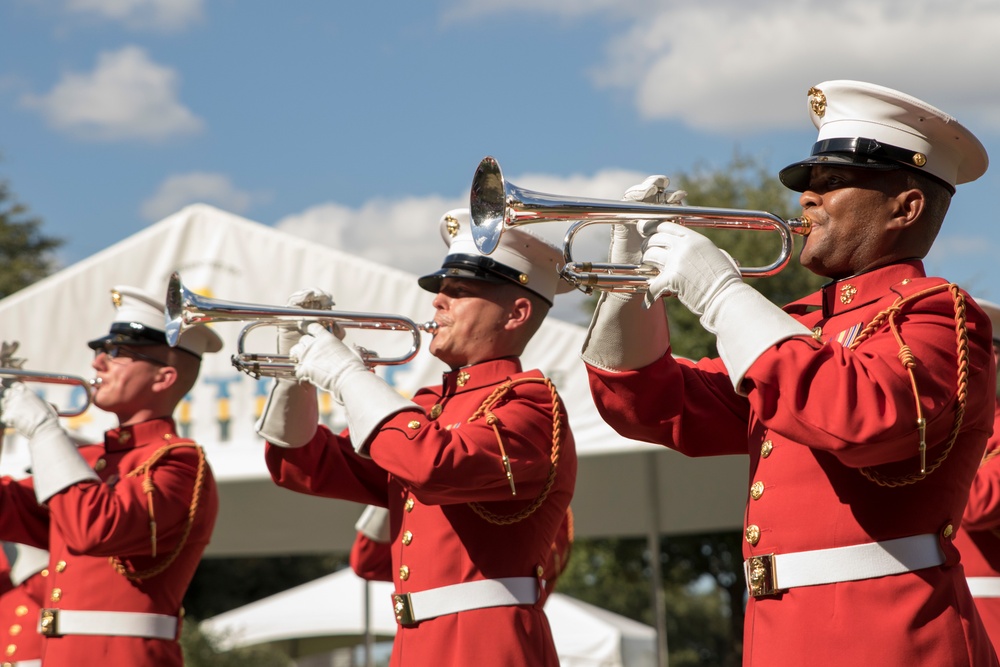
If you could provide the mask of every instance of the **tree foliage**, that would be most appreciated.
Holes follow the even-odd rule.
[[[27,207],[17,201],[5,180],[0,180],[0,299],[5,297],[35,282],[51,273],[55,264],[53,252],[62,245],[63,240],[43,235],[40,230],[42,223],[41,219],[30,214]]]
[[[705,666],[736,667],[741,663],[745,589],[742,567],[742,535],[737,531],[720,533],[661,537],[658,552],[666,609],[669,664],[673,667]],[[651,586],[653,557],[645,539],[585,539],[575,543],[570,563],[558,585],[559,591],[651,625],[655,625]],[[767,211],[788,220],[799,212],[788,190],[757,159],[736,153],[729,164],[718,170],[698,166],[689,173],[671,174],[672,186],[687,190],[687,205]],[[797,263],[802,238],[796,237],[789,266],[775,276],[746,280],[777,306],[788,303],[815,291],[824,281]],[[765,266],[777,259],[780,243],[775,233],[698,229],[745,266]],[[697,318],[675,299],[666,300],[673,354],[694,359],[716,355],[715,338],[702,328]]]

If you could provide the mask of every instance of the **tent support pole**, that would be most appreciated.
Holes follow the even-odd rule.
[[[649,494],[650,522],[647,540],[650,557],[651,585],[651,596],[657,639],[657,667],[668,667],[668,652],[665,601],[662,577],[659,526],[659,499],[657,461],[657,454],[649,451],[647,464]]]
[[[367,580],[364,581],[364,663],[365,667],[374,667],[374,661],[373,648],[374,640],[371,628],[371,599],[370,582]]]

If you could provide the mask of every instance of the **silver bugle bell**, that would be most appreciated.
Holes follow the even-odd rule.
[[[410,332],[413,342],[406,353],[395,357],[381,357],[363,350],[362,356],[368,365],[401,365],[413,359],[420,349],[420,332],[434,333],[438,327],[434,321],[418,324],[403,316],[275,306],[221,300],[198,295],[184,286],[179,275],[175,271],[169,279],[165,307],[167,321],[165,331],[168,343],[172,346],[176,345],[182,333],[190,327],[217,322],[249,322],[240,333],[236,354],[232,355],[233,366],[255,377],[295,377],[295,362],[287,355],[245,352],[244,345],[247,334],[254,329],[299,320],[308,320],[333,324],[346,329],[355,329]]]
[[[811,222],[804,217],[787,220],[768,212],[750,210],[655,204],[629,201],[577,198],[532,191],[505,181],[498,162],[488,155],[479,163],[469,195],[473,238],[481,253],[488,254],[494,251],[504,230],[521,225],[545,222],[574,222],[567,231],[563,246],[565,264],[562,273],[565,279],[586,292],[596,289],[608,291],[638,291],[646,288],[649,278],[657,273],[652,266],[575,262],[572,257],[572,241],[582,228],[595,224],[633,224],[649,220],[674,222],[683,226],[755,231],[775,231],[781,239],[781,253],[773,263],[760,267],[740,267],[742,276],[759,277],[775,275],[789,263],[792,249],[792,234],[808,234]]]

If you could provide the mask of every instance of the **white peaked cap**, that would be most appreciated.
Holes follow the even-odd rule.
[[[482,254],[472,237],[470,212],[468,208],[450,210],[442,216],[439,227],[442,238],[449,248],[440,270],[420,278],[417,283],[424,289],[433,292],[440,291],[442,280],[447,277],[481,280],[498,283],[514,283],[539,295],[551,305],[556,294],[570,291],[574,286],[561,278],[560,273],[564,260],[562,249],[520,228],[509,228],[503,231],[497,248],[489,255]]]
[[[167,340],[164,332],[167,318],[164,301],[138,288],[127,286],[116,286],[111,290],[112,302],[115,308],[115,314],[110,326],[108,335],[88,342],[90,348],[97,349],[108,343],[133,346],[152,345],[167,345]],[[199,357],[205,353],[218,352],[222,347],[222,339],[208,326],[195,326],[189,328],[182,333],[176,346]]]
[[[819,132],[810,157],[780,170],[779,178],[788,188],[801,192],[807,188],[811,167],[823,164],[881,169],[906,168],[932,176],[954,192],[956,185],[976,180],[985,173],[988,166],[988,155],[982,143],[952,116],[912,96],[874,84],[847,80],[836,80],[818,84],[807,91],[807,106],[810,117]]]

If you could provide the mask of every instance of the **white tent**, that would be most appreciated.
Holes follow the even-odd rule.
[[[205,205],[193,205],[100,252],[0,301],[0,340],[21,342],[17,355],[27,360],[26,369],[90,376],[92,355],[84,342],[105,333],[113,311],[109,295],[112,285],[126,284],[165,294],[169,274],[179,270],[185,285],[201,294],[223,300],[282,305],[292,291],[316,285],[334,294],[338,310],[398,314],[420,323],[432,318],[431,294],[417,287],[415,276],[298,238]],[[654,533],[683,533],[740,528],[746,492],[747,463],[744,456],[692,460],[664,449],[620,438],[601,419],[592,402],[579,352],[584,334],[582,328],[549,317],[522,358],[526,367],[539,367],[555,381],[567,406],[581,461],[574,504],[577,536],[639,536]],[[270,482],[263,460],[263,444],[252,428],[270,385],[268,380],[257,381],[235,370],[229,362],[241,325],[233,323],[212,324],[225,340],[223,353],[206,357],[199,382],[175,414],[182,432],[204,445],[221,490],[220,516],[207,555],[226,556],[347,551],[354,537],[353,525],[362,508],[356,504],[309,497],[280,489]],[[424,350],[408,365],[379,370],[403,395],[439,382],[443,365]],[[99,440],[103,431],[114,425],[114,417],[93,409],[65,422],[85,439]],[[409,335],[376,333],[368,337],[355,330],[348,337],[387,356],[408,349]],[[0,462],[1,473],[21,476],[29,462],[23,440],[8,434]],[[61,407],[80,401],[83,389],[41,384],[33,386]],[[251,335],[249,350],[273,350],[273,329]],[[322,419],[334,427],[345,420],[336,405],[324,404]],[[427,257],[428,272],[440,266],[440,257]]]
[[[346,568],[335,573],[254,602],[203,621],[200,626],[203,631],[219,638],[219,646],[225,649],[269,643],[281,646],[290,653],[302,656],[360,643],[365,633],[365,581]],[[545,607],[562,667],[652,667],[655,663],[655,630],[651,627],[558,593],[552,593]],[[393,588],[390,582],[370,582],[368,594],[374,603],[368,605],[370,632],[377,637],[387,638],[395,635],[396,625],[389,601]]]

